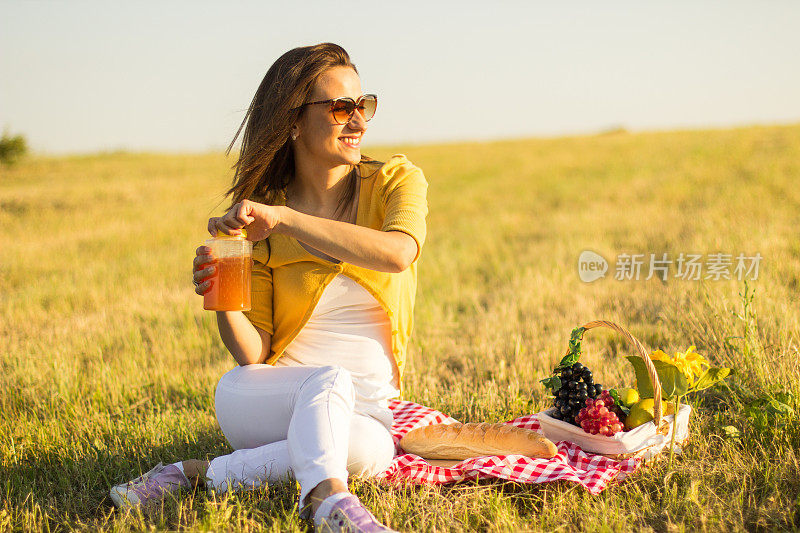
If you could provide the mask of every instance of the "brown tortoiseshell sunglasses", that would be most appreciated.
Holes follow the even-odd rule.
[[[349,97],[342,97],[312,102],[308,102],[292,109],[300,109],[307,105],[322,104],[330,104],[330,110],[335,122],[340,125],[347,124],[352,118],[357,108],[367,122],[374,116],[377,106],[377,95],[373,94],[366,94],[359,97],[357,101]]]

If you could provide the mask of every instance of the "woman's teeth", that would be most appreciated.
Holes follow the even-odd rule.
[[[340,140],[350,147],[358,147],[360,144],[360,138],[340,138]]]

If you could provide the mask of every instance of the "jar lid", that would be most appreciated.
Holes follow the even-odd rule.
[[[245,228],[240,228],[241,234],[239,235],[229,235],[222,232],[218,230],[215,239],[225,239],[229,240],[238,239],[246,239],[247,233]]]

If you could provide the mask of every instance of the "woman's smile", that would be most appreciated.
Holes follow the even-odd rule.
[[[350,148],[357,149],[359,148],[362,135],[350,135],[344,136],[339,137],[339,141],[343,143],[346,146]]]

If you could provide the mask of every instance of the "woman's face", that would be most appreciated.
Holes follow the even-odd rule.
[[[367,124],[360,112],[356,110],[348,124],[337,124],[330,110],[330,103],[306,106],[300,120],[292,131],[298,134],[293,146],[299,157],[311,157],[326,166],[334,166],[346,164],[358,164],[361,158],[360,145],[361,139],[367,128]],[[357,100],[362,95],[362,91],[359,77],[351,67],[338,66],[327,70],[318,78],[312,93],[307,101],[312,102],[341,97],[349,97]]]

